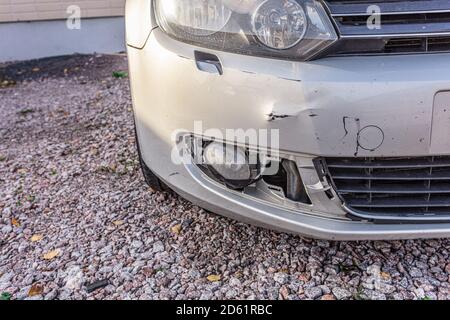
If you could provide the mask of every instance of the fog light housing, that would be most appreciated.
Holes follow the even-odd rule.
[[[215,180],[224,184],[231,189],[240,190],[250,185],[258,180],[261,175],[261,165],[257,154],[252,154],[247,150],[238,146],[216,142],[211,142],[205,146],[203,150],[202,164],[201,166],[206,174]]]
[[[312,204],[310,200],[300,174],[299,170],[295,161],[284,158],[280,158],[279,152],[268,152],[268,150],[254,149],[211,139],[192,135],[187,135],[186,140],[187,154],[190,158],[185,160],[188,164],[193,164],[205,175],[212,180],[225,186],[230,189],[255,196],[255,190],[267,193],[268,190],[274,193],[279,197],[296,202],[306,204]]]
[[[205,164],[210,166],[226,179],[229,180],[249,180],[251,177],[251,171],[247,155],[246,156],[245,150],[239,147],[235,147],[215,142],[213,142],[206,147],[204,151],[204,160]]]

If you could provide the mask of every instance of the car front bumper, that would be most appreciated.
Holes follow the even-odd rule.
[[[298,209],[288,208],[229,190],[212,182],[191,164],[175,164],[171,161],[176,141],[173,134],[194,132],[194,123],[201,121],[203,130],[214,129],[224,133],[226,129],[278,129],[280,136],[280,150],[296,159],[302,178],[306,185],[313,186],[320,181],[312,162],[315,157],[381,157],[443,155],[450,154],[450,140],[432,134],[433,130],[445,131],[447,123],[436,123],[433,105],[437,94],[450,91],[450,54],[396,56],[328,58],[310,62],[295,62],[244,56],[198,48],[170,39],[159,29],[153,29],[143,49],[128,47],[132,95],[138,136],[144,161],[153,172],[185,198],[213,212],[269,228],[320,238],[340,240],[429,238],[450,237],[450,223],[424,224],[378,224],[366,221],[350,220],[339,199],[330,200],[322,191],[308,191],[312,204]],[[202,72],[197,68],[194,56],[195,49],[217,55],[223,67],[223,75]],[[380,129],[383,137],[367,135],[364,139],[364,149],[359,142],[362,128],[373,126]]]

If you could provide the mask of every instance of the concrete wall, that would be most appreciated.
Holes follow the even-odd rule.
[[[81,19],[81,28],[72,30],[66,27],[66,20],[5,23],[0,23],[0,62],[25,60],[77,53],[111,53],[125,51],[125,30],[123,17],[110,17],[104,18]]]
[[[67,8],[72,5],[80,6],[81,11],[82,18],[99,17],[106,17],[123,16],[124,10],[125,0],[0,0],[0,22],[28,21],[45,20],[51,20],[64,19],[68,17]]]

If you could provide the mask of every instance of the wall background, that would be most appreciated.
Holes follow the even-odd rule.
[[[125,0],[0,0],[0,62],[25,60],[79,53],[85,54],[96,53],[112,53],[125,51],[125,35],[124,14]],[[66,22],[68,17],[67,8],[72,5],[78,5],[81,10],[81,29],[68,29]]]
[[[68,15],[66,11],[70,5],[76,5],[80,7],[83,18],[102,17],[110,17],[123,16],[124,12],[125,0],[0,0],[0,22],[32,21],[41,20],[46,20],[65,19]]]

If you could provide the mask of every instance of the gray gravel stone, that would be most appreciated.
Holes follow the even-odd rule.
[[[372,300],[386,300],[387,298],[385,294],[377,291],[366,291],[365,294],[367,298],[367,299]]]
[[[426,295],[425,296],[425,292],[423,288],[418,288],[413,290],[414,293],[418,299],[424,299]]]
[[[3,226],[1,230],[2,234],[4,234],[4,235],[9,233],[13,230],[11,226],[7,225],[5,226]]]
[[[66,280],[65,284],[65,288],[71,290],[78,290],[80,289],[82,285],[84,280],[83,273],[80,267],[78,266],[74,266],[70,267],[67,273],[67,277],[64,279]]]
[[[164,249],[164,244],[160,241],[156,242],[153,246],[153,252],[155,252],[155,253],[164,251],[165,247]]]
[[[411,267],[409,271],[410,276],[416,278],[422,277],[423,275],[423,274],[421,270],[415,267]]]
[[[57,289],[53,289],[53,290],[44,296],[44,300],[54,300],[56,299],[58,295],[58,291]]]
[[[137,248],[137,249],[142,247],[143,246],[143,242],[138,240],[134,240],[131,245],[135,248]]]
[[[281,285],[285,284],[287,281],[287,275],[285,273],[279,272],[280,273],[275,273],[273,277],[275,282]]]
[[[4,290],[8,288],[11,283],[11,279],[14,277],[14,273],[12,272],[11,272],[3,274],[0,278],[0,290]]]
[[[351,292],[346,289],[337,287],[333,288],[332,287],[332,292],[337,299],[340,300],[347,299],[351,297],[352,296]]]
[[[231,289],[227,291],[226,290],[225,297],[227,299],[232,299],[237,298],[235,297],[239,294],[238,293],[235,289]]]
[[[319,287],[313,287],[305,290],[305,295],[310,299],[315,299],[321,297],[323,293],[321,288]]]

